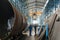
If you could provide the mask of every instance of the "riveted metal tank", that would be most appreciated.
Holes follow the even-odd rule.
[[[8,1],[0,1],[1,2],[3,3],[1,4],[0,11],[2,8],[3,14],[1,11],[0,14],[1,12],[0,19],[0,39],[4,40],[5,38],[10,37],[15,35],[15,36],[19,33],[21,36],[22,34],[23,29],[24,30],[26,25],[26,21],[25,17],[23,17],[21,13],[17,11],[17,9],[11,5]],[[8,6],[5,6],[5,7],[1,5],[6,5]],[[4,10],[3,8],[4,7]],[[6,10],[5,11],[5,9],[6,9]],[[11,12],[11,10],[12,10],[12,11]],[[9,15],[9,13],[10,13],[10,14]],[[4,14],[5,14],[5,15],[4,16]],[[11,16],[11,14],[12,14],[12,15]],[[1,19],[1,17],[2,17],[2,18]]]

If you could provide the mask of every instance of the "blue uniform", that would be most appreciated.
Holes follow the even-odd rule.
[[[31,36],[32,29],[32,25],[29,26],[30,36]]]

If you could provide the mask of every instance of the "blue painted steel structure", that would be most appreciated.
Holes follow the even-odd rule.
[[[49,31],[48,30],[48,24],[46,22],[46,40],[48,40]]]

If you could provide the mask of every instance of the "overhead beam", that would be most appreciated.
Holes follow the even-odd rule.
[[[42,11],[44,11],[49,1],[50,0],[47,0],[44,6]]]

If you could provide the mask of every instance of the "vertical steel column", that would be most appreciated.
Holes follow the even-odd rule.
[[[48,34],[49,36],[48,31],[48,24],[46,22],[46,40],[48,40]]]

